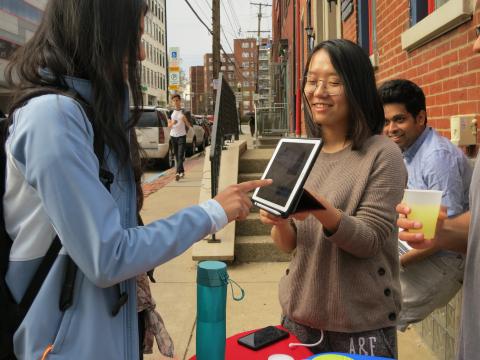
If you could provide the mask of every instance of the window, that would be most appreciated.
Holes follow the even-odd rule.
[[[471,19],[475,6],[474,2],[466,0],[410,0],[410,28],[401,34],[402,48],[404,50],[411,51],[448,32]]]
[[[411,0],[410,9],[410,21],[411,25],[414,25],[449,1],[447,0]]]
[[[358,43],[369,55],[373,54],[376,47],[376,0],[359,0],[357,5],[358,17]],[[423,1],[425,0],[418,0]]]
[[[248,48],[249,47],[249,43],[245,42],[243,42],[241,47],[244,48]]]
[[[250,53],[248,52],[242,52],[242,58],[246,58],[250,57]]]

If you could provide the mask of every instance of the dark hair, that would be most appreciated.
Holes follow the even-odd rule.
[[[174,94],[171,96],[171,100],[175,99],[176,98],[180,99],[181,101],[181,98],[179,94]]]
[[[312,51],[308,57],[304,73],[302,88],[303,90],[306,84],[305,79],[309,69],[312,57],[317,52],[323,49],[328,53],[332,64],[344,84],[344,89],[349,109],[349,127],[347,136],[352,142],[352,149],[357,150],[362,146],[363,142],[371,136],[382,132],[384,123],[384,114],[383,107],[377,92],[374,71],[372,66],[370,60],[363,49],[351,41],[343,39],[336,39],[320,42]],[[305,112],[305,116],[308,135],[312,137],[321,137],[321,127],[313,121],[310,107],[303,91],[302,90]]]
[[[415,118],[422,110],[426,111],[426,102],[424,93],[421,88],[410,80],[402,79],[395,79],[384,82],[379,88],[378,92],[381,99],[384,104],[398,103],[403,104],[408,112]]]
[[[140,88],[141,68],[138,63],[141,40],[140,26],[141,16],[145,14],[148,8],[144,0],[49,0],[42,21],[33,37],[14,54],[6,70],[6,80],[14,90],[14,99],[9,113],[22,106],[31,98],[49,90],[49,92],[68,93],[68,87],[63,76],[70,76],[90,80],[92,88],[92,101],[89,105],[89,114],[95,130],[95,137],[114,151],[123,167],[130,159],[129,151],[136,151],[135,146],[129,146],[128,132],[138,120],[140,114],[138,109],[142,104],[142,97]],[[125,105],[128,100],[128,93],[125,83],[125,68],[128,64],[127,76],[134,107],[133,115],[126,125],[123,120]],[[47,69],[50,76],[46,77],[40,74],[39,69]]]

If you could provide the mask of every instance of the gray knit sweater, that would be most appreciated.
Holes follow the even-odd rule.
[[[297,245],[295,254],[279,286],[279,298],[284,314],[296,322],[318,329],[341,332],[357,332],[371,330],[395,325],[401,302],[399,275],[398,247],[395,206],[401,201],[406,184],[407,176],[401,153],[397,145],[386,137],[377,135],[368,139],[360,151],[352,151],[350,146],[336,153],[320,153],[304,187],[321,195],[343,212],[338,230],[331,236],[325,234],[319,221],[311,215],[304,221],[296,221],[297,233]]]

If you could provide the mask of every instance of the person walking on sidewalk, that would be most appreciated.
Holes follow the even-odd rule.
[[[184,177],[185,173],[183,164],[184,162],[186,146],[186,137],[188,129],[192,126],[185,115],[181,106],[181,98],[179,94],[174,94],[171,99],[174,108],[168,120],[168,127],[171,129],[170,134],[170,138],[173,146],[176,163],[176,181]]]
[[[147,4],[144,0],[49,0],[38,30],[26,44],[18,49],[8,66],[6,77],[10,88],[16,89],[10,111],[8,137],[5,144],[6,160],[6,184],[3,204],[5,228],[13,241],[5,280],[16,302],[22,298],[33,274],[53,243],[59,243],[61,249],[13,338],[14,353],[18,359],[101,359],[136,360],[140,358],[139,333],[137,312],[136,277],[177,256],[208,234],[218,231],[229,222],[246,218],[252,205],[247,193],[256,187],[271,184],[268,180],[251,181],[228,187],[214,198],[140,227],[137,216],[142,194],[135,185],[139,175],[138,145],[132,136],[142,105],[140,61],[146,57],[141,41]],[[133,100],[132,116],[129,110],[129,97]],[[61,302],[64,294],[68,295],[68,302]]]
[[[377,91],[374,73],[370,60],[362,48],[346,39],[323,41],[315,47],[307,60],[303,84],[305,117],[309,137],[322,137],[323,147],[304,186],[315,196],[324,209],[294,214],[294,219],[282,219],[261,210],[260,217],[264,223],[273,225],[271,235],[277,246],[284,251],[295,253],[285,275],[280,281],[279,297],[284,319],[282,324],[304,343],[310,344],[312,352],[339,352],[388,357],[397,357],[396,325],[401,302],[395,204],[402,198],[407,179],[406,171],[399,148],[382,134],[385,114]]]
[[[412,233],[407,230],[423,228],[421,222],[407,217],[411,210],[404,204],[399,204],[396,209],[400,216],[397,222],[398,226],[404,229],[399,235],[400,240],[406,241],[413,247],[419,249],[442,249],[466,253],[466,258],[462,298],[462,312],[460,326],[460,335],[458,345],[457,360],[464,360],[476,359],[480,353],[480,344],[479,340],[480,328],[480,308],[478,302],[480,295],[480,173],[480,156],[477,156],[470,187],[469,198],[470,210],[452,218],[447,218],[447,212],[444,207],[440,212],[439,219],[434,239],[425,239],[423,233]],[[480,53],[480,24],[476,26],[476,39],[473,45],[474,53]],[[478,9],[480,2],[476,1],[476,9]]]
[[[467,158],[460,149],[427,125],[426,101],[424,93],[421,88],[411,81],[403,79],[395,79],[384,82],[378,90],[384,106],[385,116],[384,134],[393,140],[401,148],[408,174],[408,188],[438,190],[443,191],[442,204],[446,206],[449,218],[469,210],[468,196],[472,170]],[[437,308],[446,305],[460,289],[463,281],[464,257],[458,253],[434,249],[419,250],[413,249],[400,256],[401,269],[400,280],[402,291],[402,307],[398,324],[399,330],[405,331],[409,324],[421,321]]]

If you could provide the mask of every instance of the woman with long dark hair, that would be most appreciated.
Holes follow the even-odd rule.
[[[138,226],[137,214],[142,202],[138,149],[133,133],[141,102],[139,61],[146,57],[141,42],[147,5],[143,0],[49,0],[40,28],[29,42],[16,53],[8,68],[7,79],[15,91],[14,101],[9,113],[11,122],[6,143],[7,177],[4,199],[5,226],[13,242],[6,281],[14,299],[20,302],[32,277],[56,237],[62,246],[60,252],[14,337],[14,353],[20,359],[139,359],[135,277],[178,255],[209,233],[217,231],[232,220],[246,218],[251,204],[246,193],[255,187],[265,185],[269,181],[255,181],[230,187],[213,199],[185,209],[166,219],[155,221],[145,226]],[[133,116],[129,116],[129,96],[133,102]]]
[[[307,61],[303,84],[305,119],[309,137],[322,137],[324,145],[305,185],[326,209],[295,214],[293,219],[281,219],[261,210],[261,221],[274,225],[271,234],[278,247],[287,252],[295,251],[288,270],[280,282],[279,295],[283,313],[283,325],[295,334],[302,342],[310,344],[315,353],[331,351],[391,357],[396,357],[396,319],[401,306],[395,205],[402,198],[406,180],[406,172],[399,149],[381,135],[384,119],[383,107],[377,93],[374,74],[369,58],[359,46],[347,40],[331,40],[320,43],[314,48]]]

